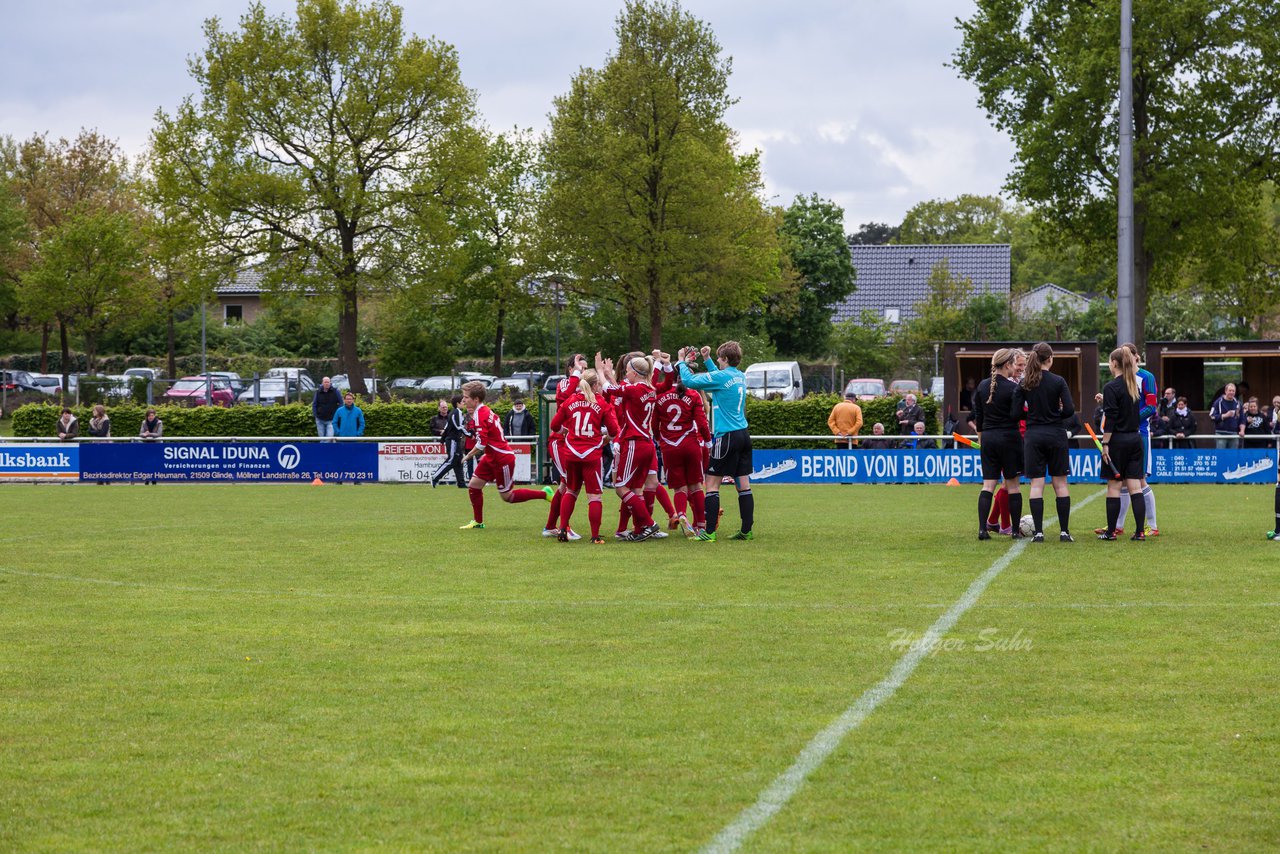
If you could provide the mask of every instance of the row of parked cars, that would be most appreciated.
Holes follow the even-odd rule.
[[[852,393],[860,400],[868,400],[888,396],[904,396],[908,394],[914,394],[918,396],[923,393],[940,399],[944,395],[943,377],[934,377],[928,389],[922,390],[921,384],[914,380],[895,380],[887,385],[883,380],[871,378],[858,378],[849,380],[845,389],[845,395]]]
[[[256,380],[243,378],[236,372],[211,371],[206,375],[186,376],[171,382],[163,378],[158,370],[147,368],[132,368],[119,375],[102,375],[70,374],[67,378],[67,389],[62,388],[63,378],[57,374],[43,374],[17,370],[0,372],[0,381],[7,392],[36,392],[51,396],[65,396],[76,397],[81,385],[95,387],[106,399],[126,399],[132,396],[135,381],[170,383],[158,397],[158,402],[195,406],[210,404],[229,407],[237,403],[265,405],[298,400],[303,393],[314,391],[316,384],[304,370],[295,368],[277,368],[269,370],[265,376]]]

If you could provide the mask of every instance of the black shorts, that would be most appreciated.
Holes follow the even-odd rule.
[[[1130,433],[1111,433],[1109,448],[1111,463],[1123,479],[1141,480],[1144,476],[1145,468],[1144,444],[1140,435],[1136,432]],[[1102,476],[1109,477],[1112,473],[1104,463]]]
[[[1069,474],[1070,466],[1068,443],[1066,431],[1057,427],[1028,428],[1025,440],[1025,473],[1028,478],[1044,478],[1047,474],[1051,477],[1064,477]]]
[[[980,456],[983,480],[997,480],[1002,477],[1008,480],[1017,480],[1023,469],[1023,450],[1021,437],[1016,430],[1002,430],[998,431],[987,431],[982,434]]]
[[[711,450],[709,463],[706,470],[709,475],[743,477],[751,475],[753,470],[751,437],[746,429],[740,429],[716,436]]]

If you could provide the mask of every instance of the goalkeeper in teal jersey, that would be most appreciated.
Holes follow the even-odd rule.
[[[690,348],[679,350],[677,366],[682,383],[686,388],[709,392],[712,406],[714,439],[705,481],[707,529],[699,533],[698,539],[715,542],[720,505],[719,489],[724,477],[733,477],[736,483],[741,519],[741,530],[729,538],[736,540],[753,540],[754,503],[749,477],[753,469],[751,440],[747,428],[745,405],[747,395],[745,377],[738,367],[742,358],[742,348],[737,342],[729,341],[717,348],[715,363],[711,359],[710,347],[703,347],[701,351],[708,373],[695,373],[692,366],[699,352]]]

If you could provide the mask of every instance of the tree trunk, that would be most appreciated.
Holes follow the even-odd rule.
[[[170,379],[177,377],[176,366],[176,336],[175,327],[174,314],[171,304],[167,309],[167,375]]]
[[[40,367],[41,373],[48,374],[48,351],[50,328],[50,324],[46,322],[41,324],[41,344]]]
[[[68,334],[65,322],[60,319],[58,321],[59,327],[61,351],[61,365],[63,388],[67,389],[69,384],[70,362],[70,356]]]
[[[357,343],[358,297],[357,297],[355,275],[353,270],[348,276],[344,276],[339,282],[340,315],[339,322],[339,368],[346,373],[348,381],[353,392],[359,395],[366,393],[363,369],[358,358]]]
[[[661,348],[662,328],[661,295],[661,286],[658,280],[657,270],[649,270],[649,311],[650,333],[650,350]]]
[[[504,326],[505,316],[505,304],[503,300],[499,298],[495,333],[494,340],[494,349],[493,372],[495,376],[501,376],[501,371],[503,351]]]
[[[639,312],[629,304],[627,307],[627,315],[629,348],[632,350],[639,350],[641,346],[641,334],[639,316]]]

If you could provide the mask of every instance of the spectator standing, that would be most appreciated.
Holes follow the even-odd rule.
[[[863,416],[861,408],[856,402],[856,392],[845,392],[844,399],[836,404],[829,414],[828,425],[832,433],[836,437],[835,444],[837,448],[852,449],[855,444],[854,437],[857,437],[863,424]]]
[[[1170,412],[1165,427],[1167,436],[1173,438],[1173,448],[1188,449],[1193,447],[1193,440],[1186,438],[1195,434],[1197,430],[1197,424],[1194,416],[1189,409],[1187,400],[1185,396],[1180,396],[1176,399],[1174,408]]]
[[[1280,394],[1273,397],[1270,416],[1270,421],[1273,433],[1280,434]]]
[[[976,380],[972,377],[965,379],[965,383],[960,395],[959,405],[962,410],[968,411],[972,411],[973,407],[973,397],[976,387]]]
[[[92,416],[88,426],[88,435],[93,438],[110,438],[110,420],[106,413],[105,407],[101,404],[96,404],[92,411]]]
[[[1257,397],[1250,397],[1241,416],[1241,436],[1246,437],[1243,444],[1247,447],[1258,447],[1270,444],[1271,426],[1266,416],[1260,408]]]
[[[155,408],[147,408],[143,422],[140,424],[139,437],[145,441],[154,441],[160,439],[163,435],[163,421],[158,417]],[[153,479],[145,479],[143,485],[154,485],[157,481]]]
[[[899,426],[899,432],[904,435],[912,433],[916,422],[925,420],[925,415],[922,408],[918,405],[916,396],[912,394],[907,394],[904,399],[904,406],[897,413],[897,419]]]
[[[60,441],[67,442],[78,440],[79,434],[79,424],[78,420],[69,407],[63,407],[61,415],[57,423],[57,435]]]
[[[536,436],[538,432],[536,423],[522,398],[514,398],[512,408],[504,418],[503,430],[507,438],[516,437]]]
[[[429,426],[432,434],[438,437],[442,437],[448,425],[449,409],[449,405],[448,401],[441,399],[438,403],[438,410],[436,415],[432,418]]]
[[[362,410],[356,405],[353,393],[347,392],[344,396],[343,405],[336,410],[332,419],[332,426],[334,435],[347,438],[360,437],[364,435],[366,423]]]
[[[1236,399],[1237,386],[1233,383],[1227,383],[1221,396],[1214,400],[1210,409],[1210,417],[1215,426],[1216,447],[1220,449],[1237,447],[1238,443],[1237,437],[1242,434],[1240,421],[1241,411],[1240,401]]]
[[[318,436],[322,438],[330,438],[334,436],[333,417],[337,410],[342,404],[342,398],[337,389],[332,386],[331,378],[326,376],[322,380],[321,386],[315,390],[312,402],[313,415],[315,420]]]

